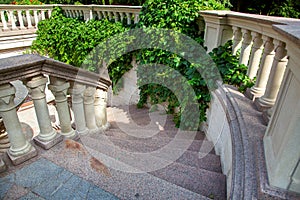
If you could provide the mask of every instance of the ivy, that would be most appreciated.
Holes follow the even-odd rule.
[[[168,102],[168,112],[174,114],[174,121],[177,127],[188,129],[193,129],[191,122],[197,118],[200,123],[206,120],[206,110],[210,101],[210,96],[206,81],[203,78],[203,74],[200,74],[198,68],[208,74],[212,73],[208,67],[208,63],[201,59],[201,66],[189,62],[180,55],[159,49],[145,49],[138,52],[137,59],[141,64],[159,63],[171,68],[163,72],[152,73],[152,76],[162,79],[165,85],[173,84],[181,87],[180,75],[187,80],[188,85],[183,87],[181,92],[184,96],[192,88],[195,95],[195,98],[199,105],[200,114],[192,111],[189,116],[182,118],[182,114],[185,110],[189,100],[188,98],[183,98],[184,100],[179,103],[178,99],[170,89],[162,85],[152,84],[142,85],[140,88],[140,100],[137,106],[141,107],[149,100],[153,104]],[[215,9],[213,10],[225,9],[225,6],[217,0],[202,1],[196,0],[149,0],[144,3],[140,16],[140,21],[138,25],[141,28],[149,27],[163,29],[169,29],[188,36],[201,44],[203,43],[203,36],[199,29],[199,10]],[[138,68],[138,79],[139,83],[150,78],[143,68]],[[178,71],[180,76],[170,76],[172,70]],[[161,38],[157,43],[165,43],[164,38]],[[180,47],[181,45],[174,39],[176,47]],[[179,108],[180,112],[173,112]]]
[[[243,64],[239,64],[239,55],[234,56],[232,53],[232,40],[230,40],[222,46],[220,46],[214,49],[209,53],[213,60],[216,64],[221,75],[224,83],[236,86],[239,90],[241,92],[245,92],[246,89],[252,87],[255,83],[255,79],[251,80],[246,74],[247,74],[248,67]]]
[[[61,8],[55,7],[53,11],[50,19],[41,21],[38,25],[37,38],[32,45],[31,50],[42,55],[46,55],[52,58],[77,67],[82,67],[83,63],[88,59],[92,50],[104,41],[116,34],[121,33],[129,29],[120,22],[112,22],[107,19],[97,20],[91,20],[86,22],[78,18],[68,18],[64,16]],[[111,77],[113,84],[116,84],[119,78],[127,71],[133,67],[131,65],[132,55],[124,55],[118,59],[108,67],[110,77]],[[88,65],[87,70],[96,72],[98,63],[94,65]]]

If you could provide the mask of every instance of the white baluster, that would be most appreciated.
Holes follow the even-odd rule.
[[[93,10],[91,8],[89,11],[89,20],[90,20],[94,19],[93,12]]]
[[[35,28],[36,27],[37,29],[38,25],[38,21],[39,23],[37,10],[32,11],[34,12]]]
[[[120,21],[119,20],[119,16],[117,12],[113,12],[114,16],[115,23],[116,22]]]
[[[257,104],[258,102],[258,106],[261,110],[272,107],[275,103],[277,96],[283,77],[288,60],[286,56],[287,52],[285,48],[285,43],[282,42],[277,40],[274,40],[274,45],[276,46],[275,55],[271,70],[268,82],[267,83],[266,90],[264,95],[258,99]]]
[[[120,15],[121,22],[123,22],[124,18],[124,13],[122,12],[119,13]]]
[[[78,135],[84,135],[88,133],[89,131],[86,126],[86,122],[84,109],[83,98],[84,98],[83,94],[85,90],[86,87],[83,85],[77,83],[73,85],[70,91],[70,92],[72,96],[72,107],[74,115],[76,127],[76,131]]]
[[[233,36],[234,34],[233,41],[232,54],[235,55],[236,55],[237,51],[241,48],[242,40],[241,42],[242,38],[242,33],[240,28],[238,27],[234,27],[234,26],[232,27],[233,31]]]
[[[140,14],[136,13],[134,15],[134,24],[137,24],[139,20],[139,15]]]
[[[85,89],[84,94],[84,108],[86,123],[87,128],[89,129],[90,133],[94,133],[98,131],[98,128],[96,124],[95,111],[94,107],[94,103],[96,88],[94,87],[89,86]]]
[[[52,147],[63,139],[61,136],[56,133],[51,124],[51,121],[48,108],[47,105],[45,91],[46,84],[48,80],[45,76],[41,75],[39,75],[26,82],[26,85],[33,100],[36,116],[38,121],[39,129],[40,127],[40,132],[38,136],[34,138],[34,140],[37,144],[45,149],[48,149]]]
[[[252,40],[251,35],[249,30],[242,29],[243,38],[241,52],[239,62],[241,64],[248,65],[249,58],[251,49],[251,41],[252,43],[251,38]]]
[[[11,26],[12,26],[12,30],[17,30],[15,18],[14,13],[14,11],[9,11]]]
[[[109,10],[108,12],[108,19],[111,20],[112,20],[112,14]]]
[[[5,30],[9,30],[8,25],[7,27],[7,22],[5,16],[5,12],[3,9],[1,12],[0,10],[1,14],[1,19],[3,27],[4,32]]]
[[[262,57],[259,69],[258,74],[255,85],[250,89],[250,95],[247,95],[252,99],[262,96],[264,94],[266,86],[269,76],[275,54],[274,49],[273,39],[269,37],[265,36],[263,36],[264,46],[263,56]]]
[[[98,127],[102,130],[106,130],[108,129],[110,125],[107,120],[107,109],[106,111],[107,105],[107,92],[100,89],[97,89],[95,95],[95,103],[94,101],[95,111],[96,123]]]
[[[37,155],[37,151],[26,139],[24,133],[23,135],[21,124],[18,117],[16,109],[16,105],[14,104],[14,100],[16,89],[10,84],[0,85],[0,115],[2,116],[5,127],[8,134],[9,140],[11,145],[7,153],[13,164],[17,165]]]
[[[130,25],[131,23],[131,13],[126,13],[127,20],[127,24]]]
[[[45,14],[45,10],[41,10],[41,14],[42,20],[45,20],[46,19]]]
[[[26,26],[29,28],[33,28],[31,21],[31,17],[30,12],[29,10],[26,10],[26,14],[27,22],[28,25]]]
[[[252,37],[253,43],[251,51],[250,59],[248,68],[247,75],[248,75],[250,79],[252,79],[257,76],[256,75],[259,67],[260,60],[262,55],[263,48],[263,42],[261,34],[254,32],[251,33]]]
[[[22,13],[22,10],[18,10],[17,13],[18,13],[18,17],[20,25],[20,29],[26,29],[24,25]]]
[[[61,130],[61,134],[66,137],[75,139],[77,136],[76,132],[72,129],[71,124],[71,120],[70,109],[68,105],[67,98],[67,92],[70,85],[65,79],[58,78],[50,76],[50,83],[48,87],[55,97],[56,106],[59,118]]]
[[[102,11],[103,17],[103,18],[107,18],[107,15],[105,11]]]
[[[48,10],[48,17],[50,18],[52,14],[52,10]]]

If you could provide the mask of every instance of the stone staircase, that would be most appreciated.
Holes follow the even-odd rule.
[[[151,112],[147,109],[137,109],[135,105],[124,107],[112,107],[108,108],[108,119],[111,119],[111,128],[102,134],[97,134],[85,137],[81,137],[81,141],[92,155],[106,164],[109,169],[118,168],[118,171],[122,171],[142,169],[143,173],[131,173],[137,175],[146,173],[148,178],[142,181],[151,182],[153,178],[162,180],[161,184],[155,186],[164,190],[164,184],[168,183],[169,187],[168,192],[176,194],[178,187],[184,189],[180,199],[195,199],[204,199],[208,198],[217,199],[226,199],[226,176],[222,175],[220,159],[214,152],[212,143],[206,140],[205,135],[201,132],[197,132],[192,140],[188,137],[182,136],[178,138],[178,131],[173,122],[171,116],[164,114],[162,110],[158,110]],[[176,144],[169,148],[168,154],[161,155],[157,154],[151,155],[146,153],[158,151],[174,141],[176,137]],[[144,134],[142,139],[138,136],[129,134],[137,134],[148,131],[151,136],[146,138]],[[180,151],[182,154],[178,159],[171,153]],[[187,149],[181,148],[180,143],[189,143]],[[140,194],[147,193],[148,188],[141,188]],[[157,126],[156,134],[151,133],[154,129],[153,124]],[[124,168],[120,167],[120,162],[128,164]],[[158,168],[160,163],[169,163]],[[157,169],[152,170],[151,166],[157,165]],[[113,159],[119,160],[119,163],[114,163]],[[137,157],[139,153],[144,155],[140,158]],[[143,197],[144,199],[152,199],[149,197]],[[196,196],[190,197],[191,193]],[[154,159],[158,163],[153,163]],[[127,168],[133,167],[134,169]],[[166,118],[163,120],[159,119]]]

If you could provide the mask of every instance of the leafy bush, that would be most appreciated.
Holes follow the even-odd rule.
[[[202,42],[203,40],[203,36],[199,34],[199,29],[198,22],[200,10],[215,9],[225,9],[224,5],[218,1],[214,0],[205,1],[193,0],[148,0],[143,5],[138,26],[142,28],[149,27],[164,29],[171,29],[175,31],[186,35],[197,41]],[[201,67],[190,63],[182,57],[173,53],[158,49],[146,49],[139,52],[137,56],[138,61],[142,64],[157,63],[165,65],[180,72],[181,76],[187,78],[189,86],[192,87],[196,95],[197,100],[199,104],[200,116],[192,116],[193,119],[198,118],[201,123],[206,120],[206,111],[210,99],[210,95],[206,83],[202,77],[197,71],[197,68],[202,68],[206,66],[203,62]],[[181,106],[176,97],[171,91],[162,85],[154,84],[150,84],[144,85],[140,88],[140,101],[138,105],[140,107],[144,105],[150,96],[150,102],[155,104],[167,101],[168,103],[168,111],[172,113],[176,107],[180,106],[180,111],[181,112],[174,114],[176,125],[189,129],[190,119],[186,119],[185,121],[181,121],[181,114],[184,112],[185,106],[188,102],[181,102]],[[171,69],[161,73],[162,72],[153,73],[153,77],[165,74],[162,78],[166,84],[170,83],[179,84],[180,77],[170,77]],[[138,70],[138,78],[140,83],[144,79],[149,79],[148,74],[143,72],[145,70]],[[187,94],[188,88],[183,88],[182,94]],[[176,43],[175,45],[179,47],[182,44]],[[164,43],[164,37],[159,42]],[[209,69],[205,69],[209,74]]]
[[[237,86],[241,92],[243,92],[248,88],[253,86],[255,82],[255,80],[256,79],[252,80],[246,75],[247,73],[248,67],[244,65],[239,63],[238,55],[234,56],[232,53],[232,39],[225,44],[226,45],[220,46],[214,49],[209,53],[213,60],[216,64],[221,74],[224,83],[226,83],[232,85]]]
[[[80,67],[87,58],[89,54],[99,43],[116,34],[128,30],[128,28],[124,27],[122,23],[117,23],[111,22],[106,19],[100,20],[92,20],[85,22],[79,19],[67,18],[62,14],[62,10],[57,6],[53,11],[51,18],[47,20],[41,21],[38,25],[37,38],[33,43],[31,49],[36,52],[43,55],[47,55],[52,58],[75,66]],[[109,72],[114,84],[116,83],[118,78],[130,68],[131,57],[129,54],[121,57],[109,67]],[[95,66],[89,66],[87,69],[91,71],[96,71],[97,62]]]

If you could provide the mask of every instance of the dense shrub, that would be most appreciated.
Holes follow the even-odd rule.
[[[117,23],[111,22],[106,19],[100,20],[92,20],[85,22],[79,19],[68,18],[63,15],[60,8],[56,7],[54,10],[50,19],[42,21],[38,24],[37,38],[33,43],[31,49],[39,54],[46,55],[52,58],[75,66],[80,67],[87,58],[89,54],[99,43],[116,34],[128,30],[128,28],[124,27],[122,23]],[[113,81],[121,76],[120,74],[131,68],[130,61],[131,63],[131,55],[126,55],[118,59],[119,60],[110,66],[109,71]],[[96,65],[92,66],[90,65],[86,68],[91,71],[96,71]]]
[[[214,9],[225,9],[224,5],[217,1],[211,0],[207,1],[187,0],[149,0],[144,3],[140,16],[139,27],[143,28],[148,27],[163,29],[170,29],[180,33],[184,34],[201,43],[203,41],[202,37],[199,33],[198,18],[199,20],[199,10]],[[206,64],[201,62],[202,66],[192,64],[179,55],[159,49],[148,49],[139,51],[137,58],[140,64],[159,63],[167,66],[173,69],[164,72],[165,76],[159,78],[163,78],[165,83],[175,84],[179,83],[180,78],[168,76],[174,68],[177,71],[188,80],[188,84],[192,87],[196,95],[197,100],[199,104],[200,116],[191,116],[194,118],[199,118],[200,122],[206,121],[206,117],[205,113],[210,99],[209,91],[206,85],[207,84],[197,71],[197,68],[204,68]],[[139,107],[143,106],[148,98],[149,96],[152,103],[161,103],[167,101],[168,103],[168,111],[172,113],[176,107],[180,106],[180,112],[175,114],[175,120],[177,125],[189,129],[189,118],[181,122],[181,114],[184,110],[186,102],[180,102],[180,105],[175,95],[167,88],[161,85],[155,84],[148,84],[141,87]],[[138,70],[138,77],[140,82],[148,78],[148,73],[146,76],[143,70]],[[162,72],[156,73],[158,74],[153,73],[152,77],[159,76]],[[160,42],[164,43],[166,39],[162,38]],[[186,91],[182,91],[183,94],[188,92]],[[182,44],[173,44],[179,46]],[[188,90],[187,86],[184,90]],[[208,67],[206,71],[210,70]]]
[[[236,56],[232,54],[232,39],[225,44],[226,45],[220,46],[214,49],[209,53],[219,70],[223,80],[223,82],[238,87],[241,92],[243,92],[248,88],[253,86],[255,81],[255,78],[254,80],[250,80],[250,78],[246,75],[247,73],[248,67],[244,65],[239,63],[238,55],[236,55]]]

